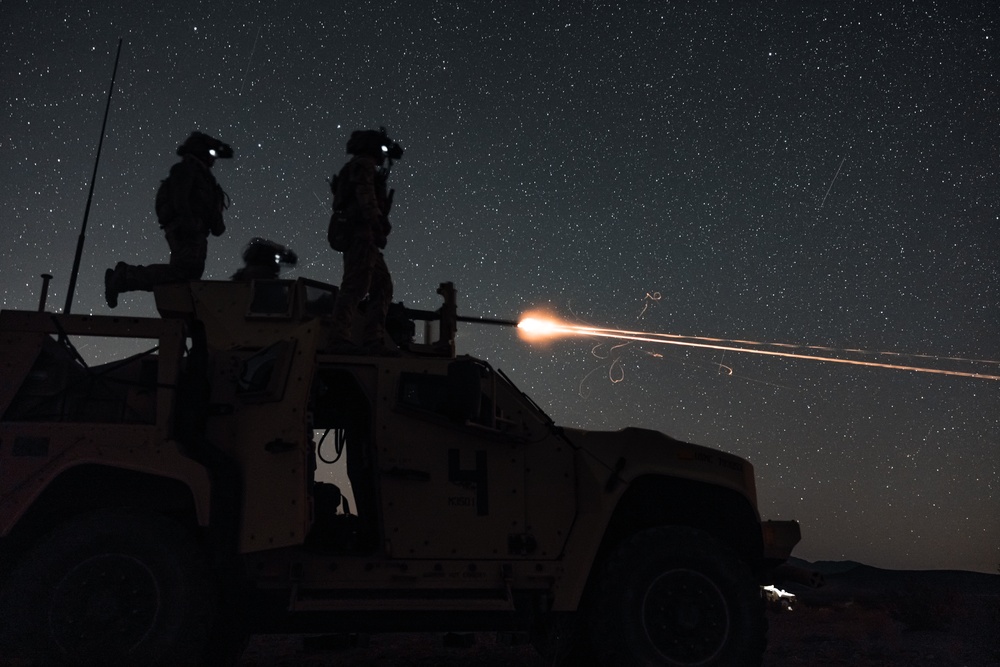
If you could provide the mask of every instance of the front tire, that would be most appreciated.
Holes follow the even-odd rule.
[[[766,643],[767,624],[760,589],[746,565],[732,551],[705,532],[685,527],[670,526],[649,529],[629,537],[610,556],[597,582],[590,612],[591,637],[597,654],[604,665],[695,667],[755,667],[761,664]]]
[[[214,615],[215,592],[203,554],[184,528],[158,515],[116,510],[96,512],[74,518],[56,528],[46,539],[25,555],[0,591],[0,652],[21,664],[186,665],[200,662]]]

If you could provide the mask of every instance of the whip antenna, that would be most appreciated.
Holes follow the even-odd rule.
[[[100,138],[99,142],[82,224],[76,249],[64,310],[64,314],[70,313],[85,240],[85,235],[95,184],[98,166],[100,159],[110,107],[122,45],[122,38],[119,38],[116,56],[108,94]]]

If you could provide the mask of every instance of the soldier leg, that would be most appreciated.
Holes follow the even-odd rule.
[[[367,309],[363,341],[365,346],[384,347],[385,325],[386,316],[393,296],[393,287],[392,280],[382,253],[377,251],[372,271],[369,290],[369,300]]]
[[[369,239],[355,237],[350,246],[343,254],[344,271],[342,281],[337,296],[332,317],[331,343],[349,342],[351,338],[351,329],[360,302],[369,291],[374,265],[378,252]]]
[[[166,238],[171,251],[169,264],[135,265],[119,262],[113,270],[107,270],[105,276],[105,294],[108,305],[113,308],[117,306],[117,298],[120,293],[132,291],[152,291],[155,286],[199,279],[202,275],[207,254],[207,238],[197,233],[180,234],[175,228],[166,231]]]
[[[191,229],[173,229],[167,231],[166,236],[171,251],[169,263],[179,278],[173,282],[200,280],[204,272],[207,255],[207,234],[198,227]]]
[[[143,266],[135,266],[125,265],[124,289],[119,291],[152,291],[155,286],[200,279],[203,274],[207,253],[207,238],[197,232],[183,233],[175,228],[166,231],[166,238],[171,251],[169,264],[158,264]]]
[[[130,265],[123,262],[118,262],[114,269],[108,269],[105,274],[105,295],[108,305],[113,308],[117,306],[118,295],[125,292],[136,291],[152,291],[156,285],[179,282],[184,280],[183,274],[172,265],[166,264],[142,265]]]
[[[377,497],[374,490],[374,472],[368,453],[372,445],[369,425],[365,424],[357,426],[348,430],[346,445],[346,466],[351,489],[354,498],[355,510],[360,521],[360,529],[357,536],[357,547],[364,551],[372,551],[377,546],[378,510]]]

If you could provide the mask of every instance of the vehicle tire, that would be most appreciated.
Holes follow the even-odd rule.
[[[199,663],[214,619],[215,591],[204,556],[186,529],[158,515],[113,509],[86,514],[59,525],[18,563],[0,592],[0,653],[16,664],[179,665]]]
[[[761,664],[766,646],[767,623],[760,589],[746,565],[729,549],[706,532],[685,527],[669,526],[649,529],[627,538],[609,557],[597,581],[589,612],[590,637],[596,654],[603,665],[636,667],[668,665],[676,667],[755,667]]]

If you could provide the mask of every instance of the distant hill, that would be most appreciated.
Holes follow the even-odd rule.
[[[864,565],[850,560],[840,561],[821,561],[811,562],[794,557],[792,557],[787,560],[789,564],[811,570],[817,571],[825,575],[838,574],[846,572]]]
[[[825,579],[825,585],[819,589],[811,589],[795,584],[789,584],[789,590],[801,598],[817,602],[842,600],[864,597],[891,595],[917,590],[947,592],[980,597],[1000,597],[1000,574],[991,574],[951,570],[888,570],[874,567],[853,561],[823,561],[811,562],[791,557],[789,564],[808,570],[821,573]]]

